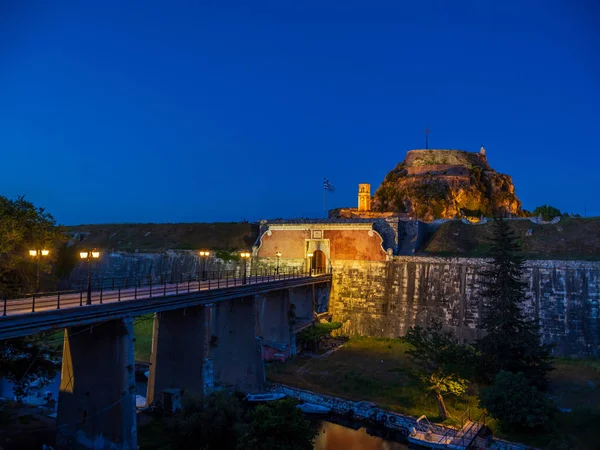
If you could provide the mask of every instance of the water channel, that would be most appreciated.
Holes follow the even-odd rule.
[[[363,424],[346,422],[340,423],[333,423],[334,417],[317,422],[318,432],[315,442],[314,450],[408,450],[408,445],[369,434]],[[60,372],[51,383],[39,389],[33,389],[30,395],[25,399],[26,403],[40,405],[44,403],[43,397],[48,393],[57,400],[60,383]],[[9,398],[13,397],[12,391],[13,385],[7,381],[0,378],[0,397]],[[147,382],[139,380],[136,383],[136,395],[146,396]],[[380,434],[375,430],[368,430],[374,434]]]

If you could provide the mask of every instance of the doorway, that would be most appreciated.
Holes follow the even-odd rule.
[[[327,258],[324,252],[320,250],[316,250],[313,252],[312,265],[312,274],[320,274],[326,272],[326,262]]]

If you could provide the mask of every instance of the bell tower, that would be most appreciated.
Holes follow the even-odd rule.
[[[370,188],[370,184],[359,184],[358,203],[358,211],[371,211],[371,201]]]

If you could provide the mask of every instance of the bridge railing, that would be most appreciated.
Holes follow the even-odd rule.
[[[307,271],[300,268],[290,268],[285,270],[263,269],[245,273],[234,270],[152,275],[144,277],[98,277],[91,279],[89,285],[86,280],[76,289],[46,292],[37,292],[22,294],[2,295],[2,317],[25,310],[33,312],[37,310],[59,309],[66,306],[72,307],[117,302],[142,298],[148,298],[165,296],[210,289],[216,289],[283,280],[306,277],[314,275],[312,271]]]

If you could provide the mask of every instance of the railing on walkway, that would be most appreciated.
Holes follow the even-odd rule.
[[[291,268],[286,270],[266,269],[253,271],[249,274],[239,270],[215,271],[208,271],[193,273],[174,273],[131,278],[132,277],[94,277],[88,285],[87,280],[80,283],[79,289],[45,292],[38,292],[2,296],[2,313],[0,317],[6,316],[11,312],[22,311],[26,306],[32,313],[36,311],[36,303],[43,302],[45,311],[52,304],[57,309],[61,309],[61,303],[68,299],[69,307],[122,301],[173,295],[203,290],[225,288],[238,286],[307,277],[315,275],[312,271],[308,271],[298,268]]]

